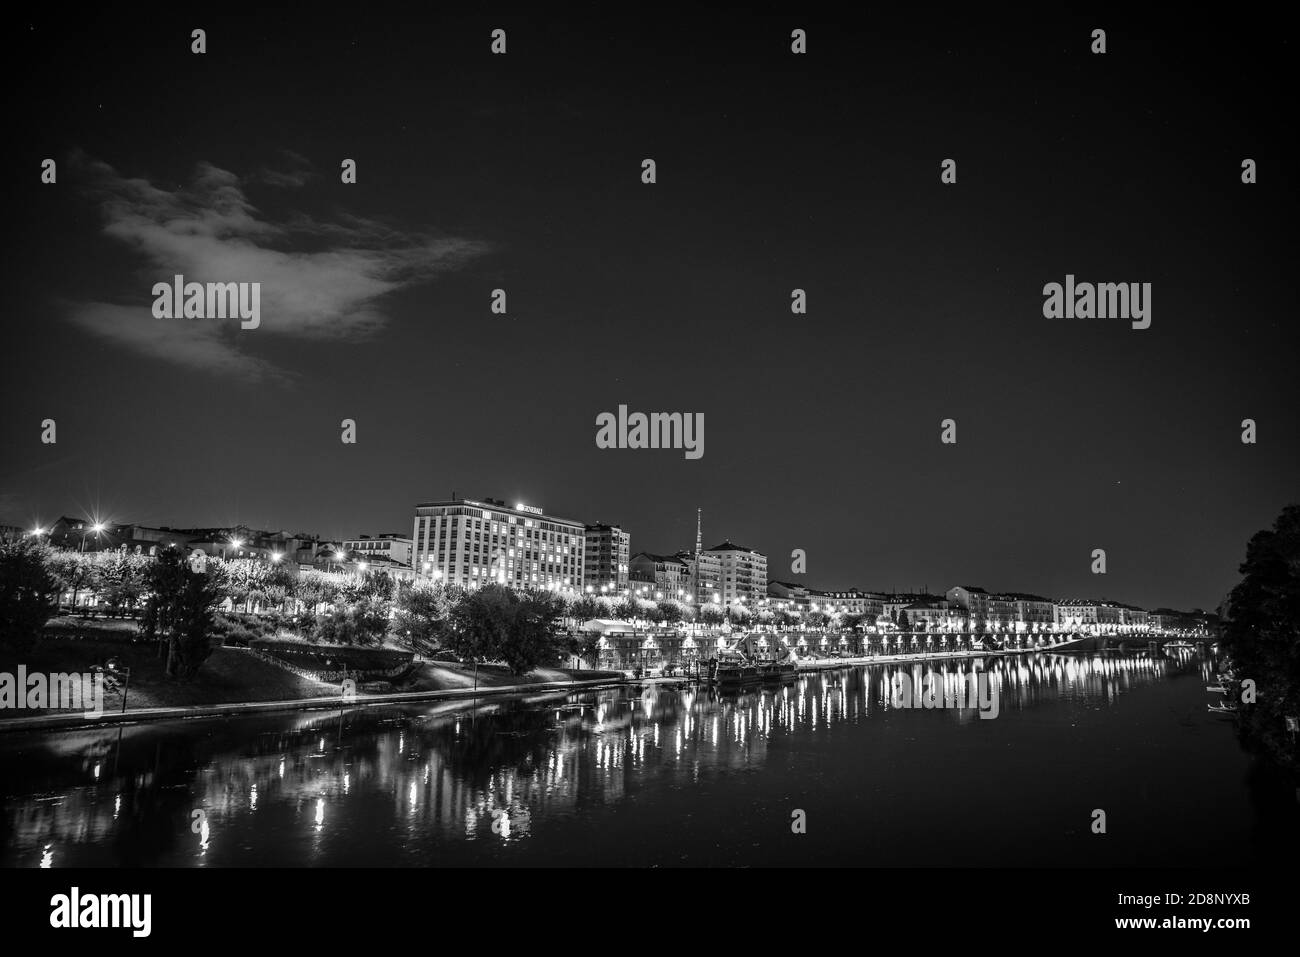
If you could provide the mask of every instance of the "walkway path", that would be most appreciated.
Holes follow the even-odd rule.
[[[243,702],[175,707],[129,709],[124,712],[106,711],[98,715],[80,713],[56,713],[29,717],[0,719],[0,732],[44,731],[94,727],[144,721],[221,717],[289,710],[350,709],[397,703],[527,695],[539,692],[566,690],[587,690],[623,684],[622,680],[606,677],[597,679],[545,682],[489,687],[381,694],[358,694],[348,699],[339,696],[264,702]]]

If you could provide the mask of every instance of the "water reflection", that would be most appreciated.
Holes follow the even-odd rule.
[[[888,755],[923,733],[929,747],[960,748],[979,712],[969,707],[900,710],[891,692],[899,676],[955,694],[976,673],[996,688],[1002,716],[995,731],[1013,743],[1034,726],[1006,718],[1083,702],[1094,709],[1172,677],[1211,678],[1215,663],[1191,655],[1041,655],[873,666],[806,674],[783,686],[726,694],[707,688],[613,690],[577,695],[547,694],[467,708],[453,705],[309,713],[0,738],[0,763],[6,780],[2,863],[9,866],[419,864],[479,862],[483,853],[511,854],[541,845],[538,863],[566,853],[591,820],[625,840],[654,840],[662,827],[694,853],[709,850],[692,817],[726,800],[778,799],[817,779],[851,795],[869,785],[879,792],[889,778],[865,778],[863,754]],[[581,839],[593,862],[620,863],[619,839],[588,836]],[[898,795],[885,795],[905,821],[911,796],[901,784]],[[995,786],[1018,789],[1033,785],[1008,778]],[[826,755],[826,762],[808,766],[809,755]],[[203,811],[197,832],[189,825]]]

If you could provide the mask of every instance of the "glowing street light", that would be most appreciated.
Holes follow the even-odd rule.
[[[96,522],[87,530],[83,524],[82,529],[82,538],[80,551],[84,552],[85,548],[86,538],[88,532],[94,532],[97,538],[104,531],[105,527],[104,523]]]

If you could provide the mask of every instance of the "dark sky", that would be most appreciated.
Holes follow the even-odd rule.
[[[696,506],[704,508],[706,545],[727,537],[768,553],[772,577],[789,579],[790,550],[805,548],[811,585],[898,590],[963,584],[1163,605],[1212,607],[1233,583],[1247,540],[1300,491],[1294,284],[1296,197],[1287,32],[1256,17],[1250,26],[945,16],[920,7],[914,20],[642,14],[624,20],[601,5],[568,16],[404,19],[260,14],[254,19],[162,14],[14,23],[8,58],[6,285],[0,517],[25,525],[83,511],[118,521],[179,525],[244,524],[341,536],[410,529],[414,503],[451,494],[532,502],[566,518],[624,523],[636,552],[692,546]],[[191,279],[263,282],[263,325],[153,319],[151,286],[177,271]],[[1045,320],[1041,287],[1070,273],[1090,282],[1152,282],[1152,328],[1137,332],[1122,320]],[[596,449],[595,417],[623,403],[633,410],[705,413],[705,453]],[[490,30],[508,30],[508,55],[489,55]],[[809,54],[788,52],[793,27],[808,29]],[[790,290],[808,290],[809,314],[791,315]],[[1109,53],[1089,53],[1091,29],[1107,28]],[[488,311],[493,287],[508,291],[508,316]],[[40,184],[40,161],[58,159],[58,184]],[[940,185],[940,161],[958,160],[958,184]],[[1090,574],[1092,548],[1107,549],[1106,578]],[[1242,158],[1258,161],[1259,184],[1240,184]],[[957,420],[958,444],[940,444],[940,419]],[[358,184],[338,182],[343,158],[358,160]],[[208,53],[189,53],[192,28],[207,29]],[[1244,417],[1258,420],[1259,444],[1240,443]],[[341,419],[357,420],[358,444],[340,443]],[[43,418],[57,420],[57,445],[40,444]],[[639,182],[644,157],[657,160],[658,183]]]

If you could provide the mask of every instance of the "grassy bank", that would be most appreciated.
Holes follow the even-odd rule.
[[[24,656],[0,651],[0,671],[15,673],[19,664],[26,665],[27,672],[62,673],[87,672],[92,665],[101,664],[111,657],[131,670],[126,702],[129,709],[247,701],[292,700],[338,694],[338,686],[303,678],[237,648],[216,648],[192,681],[181,683],[166,678],[163,661],[153,644],[128,644],[90,639],[66,640],[46,637]],[[123,702],[119,694],[105,693],[104,710],[119,710]],[[0,711],[0,718],[30,716],[43,712],[26,709]]]
[[[134,621],[78,618],[52,621],[44,637],[22,656],[0,647],[0,671],[15,674],[20,664],[30,673],[84,673],[112,658],[131,671],[126,703],[128,710],[248,702],[289,701],[340,696],[342,685],[301,677],[242,648],[216,647],[192,680],[182,683],[167,678],[156,644],[130,640],[138,634]],[[475,686],[474,668],[453,662],[417,662],[407,674],[371,686],[376,693],[430,692],[469,689]],[[500,665],[481,665],[478,670],[478,689],[619,677],[616,673],[560,668],[541,668],[517,677]],[[0,709],[0,720],[59,713],[57,709],[22,709]],[[117,711],[123,706],[120,694],[105,693],[104,710]],[[366,686],[357,695],[366,698]]]

